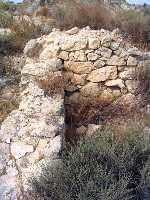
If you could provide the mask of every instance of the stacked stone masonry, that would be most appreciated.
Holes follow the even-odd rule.
[[[59,154],[61,150],[64,130],[64,91],[70,94],[67,101],[74,102],[79,102],[85,99],[108,100],[111,102],[122,96],[135,96],[137,91],[138,83],[134,76],[139,68],[143,66],[145,62],[150,62],[150,57],[129,44],[124,42],[119,32],[117,29],[111,32],[106,30],[92,30],[88,27],[81,29],[76,27],[68,31],[53,30],[50,34],[28,42],[24,50],[27,57],[26,63],[21,72],[21,81],[20,85],[21,97],[21,101],[18,109],[13,111],[4,121],[1,126],[0,135],[0,200],[10,199],[14,200],[21,199],[27,199],[26,192],[31,189],[27,179],[34,176],[38,177],[42,172],[42,168],[47,165],[59,161]]]

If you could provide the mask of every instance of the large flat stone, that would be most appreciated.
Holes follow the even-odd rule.
[[[77,62],[69,61],[64,63],[64,67],[65,69],[73,72],[79,74],[86,74],[92,71],[93,68],[94,70],[94,65],[90,62]]]
[[[101,82],[111,79],[115,79],[117,76],[117,67],[115,66],[106,66],[108,67],[103,67],[99,69],[92,71],[89,75],[87,79],[88,80],[92,82]]]

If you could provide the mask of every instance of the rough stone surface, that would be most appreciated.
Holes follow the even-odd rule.
[[[92,71],[93,68],[94,70],[94,65],[90,62],[76,62],[68,61],[70,62],[65,62],[64,64],[64,68],[67,70],[71,71],[78,74],[84,74],[88,73]]]
[[[126,60],[125,62],[124,58],[120,58],[120,57],[114,55],[114,56],[111,57],[107,62],[108,65],[121,66],[126,65]]]
[[[115,86],[120,88],[124,88],[125,86],[123,80],[119,79],[114,80],[108,81],[105,83],[106,86],[111,87],[115,87]]]
[[[136,66],[138,63],[137,59],[135,57],[129,56],[128,60],[127,61],[127,66]]]
[[[66,93],[65,100],[68,105],[72,104],[78,104],[82,105],[87,102],[92,105],[95,99],[98,105],[102,102],[109,106],[112,102],[117,106],[121,105],[125,107],[129,110],[136,105],[136,92],[139,82],[135,80],[136,71],[139,67],[143,67],[145,63],[150,63],[150,58],[149,53],[143,53],[123,40],[118,28],[111,32],[103,29],[99,30],[91,30],[89,26],[82,29],[76,27],[68,31],[61,31],[57,29],[53,29],[49,35],[44,35],[34,40],[29,41],[24,50],[26,59],[24,67],[20,67],[21,72],[20,95],[21,100],[18,109],[11,112],[1,125],[0,134],[0,200],[19,200],[17,199],[27,200],[26,195],[32,188],[28,181],[29,177],[35,177],[39,178],[42,173],[44,168],[49,165],[54,167],[61,164],[59,157],[62,147],[64,128],[64,89]],[[101,125],[90,124],[85,127],[80,124],[76,134],[93,134],[96,130],[101,128]],[[11,98],[9,93],[4,97]]]
[[[103,67],[99,69],[92,71],[89,75],[87,79],[88,80],[92,82],[101,82],[111,79],[115,79],[117,76],[117,68],[114,66],[106,66],[108,67]]]
[[[82,86],[81,93],[83,96],[95,96],[99,94],[100,90],[100,89],[97,83],[91,83],[93,82],[86,84],[83,88]]]
[[[28,153],[30,153],[34,151],[34,147],[31,145],[24,144],[23,142],[13,142],[11,145],[11,152],[12,156],[16,159],[18,159],[24,156]]]

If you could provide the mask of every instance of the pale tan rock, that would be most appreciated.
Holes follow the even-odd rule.
[[[94,53],[90,53],[87,55],[88,61],[95,61],[100,57],[96,54]]]
[[[87,59],[84,51],[82,50],[78,51],[72,52],[69,54],[69,60],[72,61],[87,61]]]
[[[54,159],[58,158],[59,152],[61,151],[62,143],[62,139],[60,135],[57,136],[51,140],[50,141],[46,147],[44,148],[43,153],[45,157],[49,158]]]
[[[117,67],[113,66],[105,66],[107,67],[103,67],[99,69],[92,71],[87,78],[87,80],[91,81],[92,82],[101,82],[111,79],[115,79],[117,76]]]
[[[120,46],[120,43],[116,42],[112,42],[110,48],[114,51],[118,50]]]
[[[79,32],[79,28],[77,27],[75,27],[65,32],[68,34],[71,35],[77,34]]]
[[[124,88],[125,87],[124,82],[124,81],[120,79],[115,79],[117,80],[111,80],[106,82],[105,85],[109,87],[114,87],[115,86],[120,88]]]
[[[101,90],[98,84],[96,83],[89,82],[89,83],[82,87],[80,91],[83,96],[88,96],[86,97],[92,96],[93,96],[93,97],[98,95],[101,91]]]
[[[48,143],[48,140],[46,139],[40,139],[38,145],[36,149],[39,151],[40,151],[46,147]]]
[[[120,58],[124,58],[126,61],[128,59],[129,55],[127,51],[121,47],[119,47],[119,49],[114,51],[114,54],[120,57]]]
[[[65,60],[65,61],[69,59],[69,53],[65,51],[61,51],[58,56],[58,58]]]
[[[75,44],[74,47],[70,50],[76,51],[84,49],[87,47],[88,41],[86,38],[82,38],[81,36],[81,38],[77,38],[76,42],[75,40]]]
[[[34,147],[32,145],[28,145],[22,142],[14,142],[12,143],[11,144],[11,151],[12,157],[13,155],[15,159],[18,159],[24,156],[28,153],[30,153],[34,151]]]
[[[84,85],[85,83],[85,76],[83,75],[74,74],[72,80],[71,78],[71,82],[75,85]]]
[[[69,62],[64,62],[64,67],[65,69],[73,72],[79,74],[86,74],[93,70],[94,69],[94,65],[90,62],[79,62],[67,61]]]
[[[136,58],[131,56],[130,55],[127,61],[127,66],[137,66],[138,62]]]
[[[100,47],[100,40],[97,38],[89,38],[89,47],[88,45],[89,49],[96,49]]]
[[[75,44],[75,40],[72,38],[73,39],[66,38],[65,41],[64,39],[60,45],[60,48],[61,50],[66,51],[72,49],[73,49],[73,48]]]
[[[49,62],[45,62],[30,64],[26,64],[23,68],[21,74],[24,75],[29,75],[33,76],[42,77],[44,78],[45,75],[45,77],[51,72],[59,71],[63,67],[62,62],[60,59],[54,58],[49,60],[47,61]]]
[[[104,66],[105,64],[105,62],[101,60],[98,60],[94,62],[94,65],[96,68],[100,68]]]
[[[112,40],[110,34],[106,34],[108,35],[103,36],[101,40],[101,45],[104,47],[110,47],[111,45]]]
[[[101,56],[106,58],[110,58],[112,54],[112,50],[108,48],[102,47],[101,50]]]
[[[44,49],[40,54],[39,58],[41,59],[39,60],[47,60],[52,58],[56,58],[57,55],[60,49],[60,47],[59,46],[54,44],[53,42],[52,44],[50,44],[45,48]]]
[[[107,61],[108,66],[109,65],[120,66],[126,65],[126,62],[124,58],[121,58],[115,55],[113,56],[108,60]]]
[[[133,68],[125,69],[126,70],[119,73],[119,77],[124,80],[128,80],[126,79],[132,80],[134,78],[136,71],[136,69],[132,67]]]

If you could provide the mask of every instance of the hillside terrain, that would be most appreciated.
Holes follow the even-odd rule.
[[[148,5],[138,6],[128,4],[125,0],[26,0],[21,3],[17,4],[0,0],[0,200],[121,200],[145,200],[150,199],[150,50],[150,9]]]

